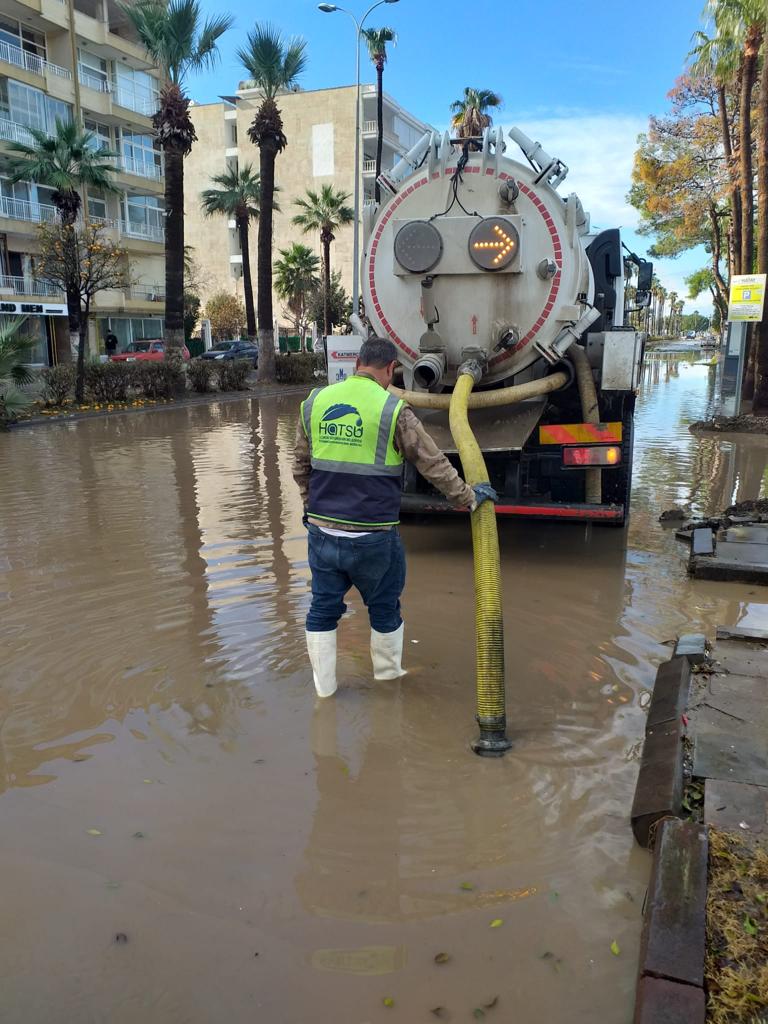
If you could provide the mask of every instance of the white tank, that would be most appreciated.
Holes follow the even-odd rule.
[[[501,131],[484,135],[482,149],[463,153],[461,146],[433,134],[425,136],[389,176],[382,176],[382,201],[372,221],[369,210],[361,280],[366,313],[374,333],[391,339],[400,351],[408,385],[434,389],[453,383],[464,353],[479,349],[488,356],[484,385],[511,378],[542,358],[554,363],[586,325],[583,320],[593,298],[593,279],[582,241],[590,224],[576,195],[563,200],[555,190],[568,170],[515,128],[510,134],[536,166],[526,166],[507,157]]]

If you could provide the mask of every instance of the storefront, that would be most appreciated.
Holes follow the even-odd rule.
[[[21,336],[33,339],[34,345],[24,362],[37,367],[47,367],[63,361],[70,361],[67,310],[66,305],[60,303],[17,301],[0,301],[0,325],[4,327],[20,317],[26,317],[20,329]]]
[[[158,317],[99,317],[98,322],[99,351],[104,351],[104,341],[108,333],[112,333],[118,338],[118,352],[124,351],[131,342],[141,340],[162,340],[164,336],[164,318]]]

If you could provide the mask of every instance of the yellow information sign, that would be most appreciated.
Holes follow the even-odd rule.
[[[766,274],[759,275],[734,275],[731,281],[728,315],[728,322],[758,322],[762,321],[765,296],[766,280]]]

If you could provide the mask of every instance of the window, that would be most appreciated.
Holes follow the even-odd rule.
[[[105,194],[98,189],[92,188],[88,190],[88,213],[90,218],[101,220],[107,220],[107,203]]]
[[[117,103],[130,109],[147,114],[152,114],[157,110],[159,89],[157,79],[143,71],[138,71],[121,64],[115,64],[115,98]]]
[[[126,222],[128,230],[140,235],[162,235],[164,228],[164,201],[155,196],[134,195],[129,193],[125,196]]]
[[[158,142],[150,135],[144,134],[123,128],[120,134],[120,152],[126,169],[147,176],[155,176],[155,169],[159,169],[161,165],[161,156]]]
[[[106,337],[106,333],[114,333],[118,340],[118,350],[122,352],[127,350],[128,346],[137,341],[163,340],[164,334],[164,318],[121,318],[111,317],[102,319],[100,323],[102,337]]]
[[[79,47],[78,52],[78,75],[81,82],[85,85],[98,91],[105,92],[109,91],[109,66],[107,61]]]
[[[31,29],[21,26],[19,22],[2,17],[0,21],[0,42],[17,48],[38,57],[42,60],[46,60],[46,44],[44,35]],[[18,62],[11,56],[12,63]],[[1,54],[3,59],[7,59],[5,54]]]
[[[0,78],[0,116],[18,124],[53,133],[57,118],[65,122],[72,120],[72,105],[45,95],[42,91],[32,88],[10,79]]]
[[[111,129],[109,125],[101,123],[91,120],[85,119],[84,123],[86,130],[93,133],[94,137],[91,143],[91,149],[96,150],[105,148],[112,149],[113,144],[112,140]]]

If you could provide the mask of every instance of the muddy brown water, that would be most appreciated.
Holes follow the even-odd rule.
[[[469,531],[465,521],[407,525],[407,679],[373,686],[367,661],[367,620],[354,599],[342,635],[338,699],[316,708],[303,647],[303,619],[308,603],[306,549],[290,462],[297,398],[288,396],[18,430],[0,439],[0,665],[0,877],[0,1019],[7,1024],[90,1022],[163,1024],[339,1022],[469,1020],[485,1006],[486,1021],[629,1023],[649,858],[634,847],[628,821],[649,687],[675,633],[739,621],[768,622],[763,590],[688,580],[679,543],[656,523],[660,510],[685,501],[702,513],[765,492],[768,449],[764,438],[690,437],[686,424],[705,415],[712,399],[713,372],[689,354],[653,354],[645,366],[637,423],[633,512],[628,532],[561,524],[505,523],[501,525],[511,752],[503,761],[480,761],[467,748],[473,732],[473,603]]]

